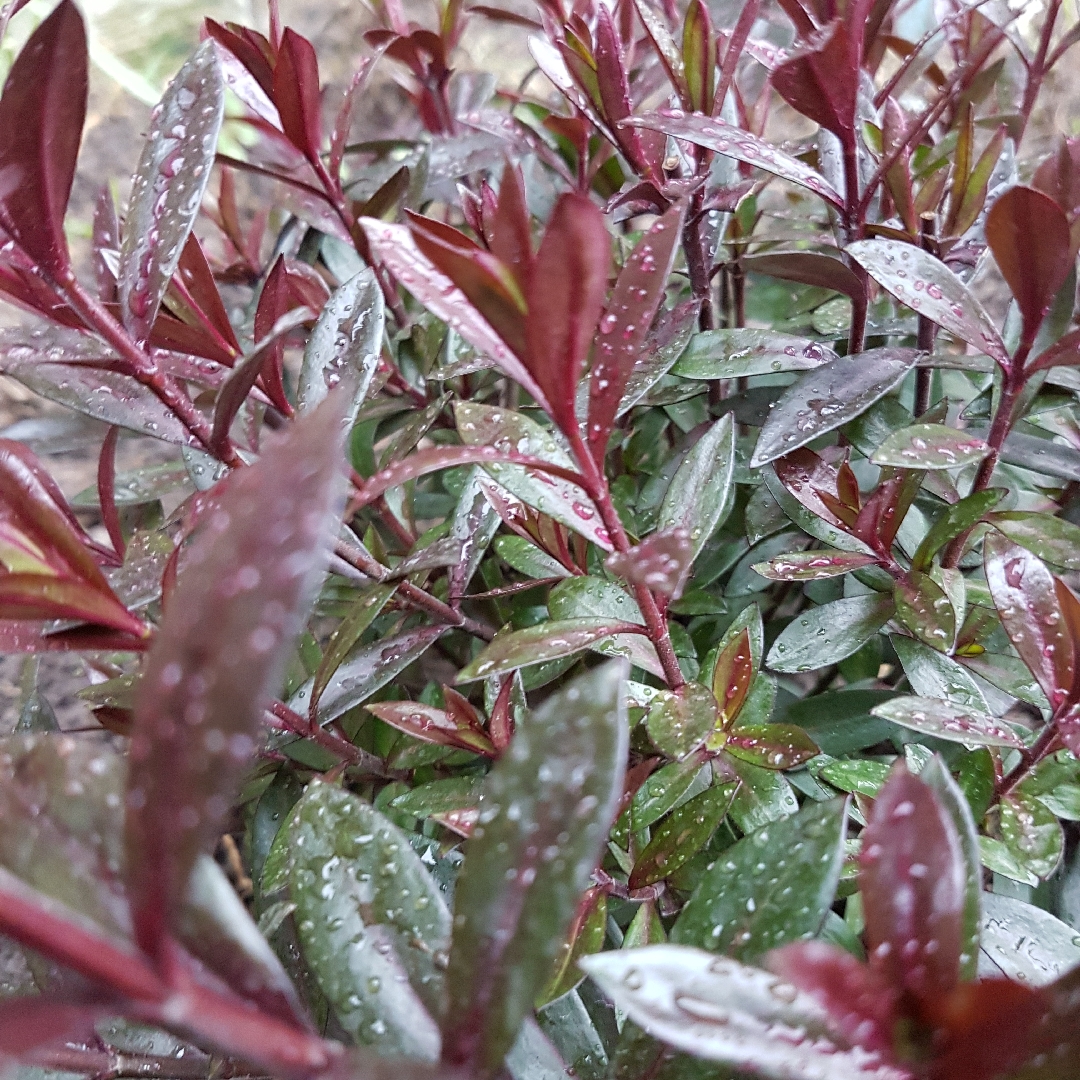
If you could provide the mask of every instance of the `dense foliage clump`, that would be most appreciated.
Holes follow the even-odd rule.
[[[1075,270],[1080,239],[1080,140],[1032,160],[1025,137],[1045,78],[1080,37],[1060,8],[938,0],[922,39],[910,31],[928,7],[883,0],[718,2],[545,0],[528,12],[448,1],[425,23],[383,0],[344,96],[322,90],[314,47],[270,10],[269,33],[212,22],[157,106],[125,207],[101,192],[88,265],[73,260],[64,226],[87,103],[87,36],[76,6],[60,0],[13,62],[0,101],[0,293],[27,316],[0,333],[0,371],[101,425],[97,486],[68,500],[27,444],[0,438],[0,651],[31,656],[19,724],[0,743],[0,1052],[44,1076],[223,1078],[240,1076],[675,1080],[755,1074],[785,1080],[1070,1080],[1080,1074],[1080,606],[1070,582],[1080,567],[1080,337]],[[536,75],[517,88],[454,67],[478,20],[528,38]],[[33,678],[33,653],[79,653],[94,726],[62,732]],[[351,142],[379,72],[391,69],[412,106],[405,135]],[[159,463],[124,472],[117,454],[158,441]],[[13,0],[0,23],[41,14]]]

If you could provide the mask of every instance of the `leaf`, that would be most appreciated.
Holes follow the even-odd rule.
[[[638,832],[650,826],[670,811],[681,801],[692,797],[699,778],[703,773],[704,762],[700,754],[663,766],[652,773],[635,793],[627,812],[631,831]],[[696,791],[704,790],[708,780]]]
[[[526,328],[529,371],[543,390],[552,419],[566,433],[576,433],[575,392],[603,309],[612,244],[601,211],[584,195],[565,194],[556,202],[537,255],[527,291],[528,313]]]
[[[310,42],[290,28],[286,28],[279,46],[273,72],[272,96],[280,117],[282,129],[291,142],[312,162],[318,158],[322,139],[318,65],[314,50]]]
[[[849,244],[845,251],[856,261],[884,288],[904,304],[938,325],[955,337],[972,345],[980,352],[988,354],[1000,364],[1008,364],[1008,353],[990,317],[980,303],[957,276],[933,256],[912,245],[897,241],[874,239]]]
[[[599,467],[603,467],[608,442],[622,398],[641,354],[649,330],[664,297],[680,238],[684,207],[676,203],[654,223],[629,256],[619,276],[605,311],[598,324],[599,333],[589,384],[589,403],[587,427],[588,444]]]
[[[1061,861],[1064,851],[1064,836],[1061,824],[1051,810],[1038,799],[1018,791],[1013,791],[1002,798],[1000,805],[1000,824],[1001,838],[1007,849],[1019,864],[1041,880],[1045,880],[1053,874]]]
[[[923,571],[928,569],[935,554],[950,540],[964,532],[980,520],[986,512],[999,502],[1005,493],[1003,488],[992,488],[981,492],[975,492],[947,507],[934,523],[921,542],[912,560],[913,569]]]
[[[83,20],[72,0],[64,0],[41,22],[11,66],[0,102],[0,220],[5,230],[34,261],[61,282],[71,269],[64,224],[85,117],[88,89],[87,44]]]
[[[838,19],[809,37],[805,45],[792,51],[772,72],[772,83],[777,92],[798,112],[810,118],[849,145],[854,142],[856,104],[858,93],[858,67],[850,38],[844,20]]]
[[[737,716],[744,705],[760,664],[761,648],[757,632],[752,637],[749,626],[738,629],[733,635],[730,626],[718,648],[712,679],[713,694],[718,707],[721,725],[726,729]],[[760,627],[760,617],[755,606],[751,611],[750,620],[756,632]]]
[[[776,723],[765,723],[743,724],[737,723],[734,729],[730,732],[724,745],[725,750],[732,756],[766,769],[791,769],[817,756],[820,751],[815,742],[801,729],[792,725]]]
[[[990,452],[990,447],[984,440],[965,432],[939,424],[915,424],[892,433],[874,452],[871,459],[875,464],[908,469],[933,470],[958,468],[979,461]]]
[[[288,823],[289,894],[296,907],[296,927],[304,956],[344,1030],[361,1044],[376,1046],[380,1052],[434,1060],[439,1053],[439,1032],[434,1020],[444,1005],[444,974],[440,962],[450,948],[451,917],[440,890],[403,832],[356,795],[315,780],[298,803]]]
[[[862,295],[862,286],[856,274],[840,259],[824,252],[806,251],[793,251],[780,254],[756,255],[743,259],[742,264],[746,271],[770,276],[839,292],[853,299],[860,299]]]
[[[717,703],[711,691],[699,683],[689,682],[673,691],[660,690],[650,705],[647,723],[649,736],[654,746],[667,756],[673,758],[683,758],[702,744],[713,729],[717,721]]]
[[[813,441],[820,436],[839,427],[858,416],[896,387],[913,367],[919,355],[914,350],[886,347],[836,359],[802,375],[779,398],[762,428],[751,461],[751,468],[758,468]]]
[[[694,560],[730,511],[733,488],[734,462],[734,428],[732,414],[728,413],[713,424],[689,450],[672,479],[663,499],[657,521],[657,530],[681,527],[688,530]]]
[[[689,532],[684,526],[674,526],[654,533],[627,551],[612,553],[605,562],[606,569],[635,585],[641,585],[670,598],[678,599],[681,595],[691,567],[693,552]]]
[[[384,262],[400,283],[434,314],[482,354],[489,357],[503,373],[521,385],[546,412],[549,408],[544,391],[524,364],[469,301],[461,290],[420,251],[412,232],[407,226],[387,223],[374,218],[362,218],[360,222],[376,257]]]
[[[776,557],[765,563],[754,564],[753,569],[767,579],[779,581],[810,581],[827,579],[846,574],[864,567],[877,564],[878,560],[875,556],[856,552],[825,550],[818,549],[812,551],[791,553]]]
[[[1031,187],[1015,186],[998,197],[991,207],[985,222],[986,241],[1019,307],[1023,326],[1022,339],[1029,343],[1033,341],[1058,292],[1075,263],[1076,257],[1071,241],[1069,221],[1061,207],[1049,196]]]
[[[685,113],[679,110],[661,110],[630,118],[625,123],[659,131],[761,169],[810,190],[842,210],[843,198],[818,172],[773,145],[721,120],[696,113]]]
[[[939,585],[928,575],[913,572],[907,577],[896,582],[894,592],[897,618],[924,643],[941,652],[946,652],[952,648],[957,631],[956,614],[948,597]]]
[[[841,791],[860,794],[870,798],[876,798],[888,777],[890,771],[889,766],[881,762],[867,759],[848,759],[828,762],[818,769],[818,774],[834,787]]]
[[[1056,592],[1054,579],[1044,564],[1028,551],[995,533],[989,533],[984,542],[984,563],[987,583],[1005,630],[1021,658],[1038,681],[1054,709],[1064,702],[1072,688],[1074,676],[1074,647]]]
[[[1080,570],[1080,527],[1062,518],[1045,513],[1017,511],[1006,511],[990,515],[989,519],[993,526],[1015,544],[1021,545],[1040,558],[1058,567],[1069,570]]]
[[[967,877],[961,839],[951,817],[932,788],[898,764],[876,798],[863,835],[859,883],[863,901],[868,952],[893,985],[923,999],[949,993],[958,982],[963,942],[963,915],[965,910]]]
[[[825,1080],[901,1080],[907,1073],[880,1063],[879,1057],[840,1049],[830,1037],[829,1015],[813,997],[761,970],[679,945],[655,945],[638,949],[616,950],[584,958],[580,964],[618,1008],[653,1036],[689,1053],[738,1069],[784,1080],[815,1076]]]
[[[449,629],[444,625],[426,625],[383,638],[360,650],[338,667],[328,681],[319,701],[316,717],[321,725],[331,722],[355,706],[362,703],[379,689],[394,679],[433,645]],[[300,714],[308,713],[314,680],[308,680],[293,695],[287,705]]]
[[[1022,742],[1007,724],[991,716],[939,699],[905,695],[883,703],[872,709],[872,714],[914,731],[937,738],[972,746],[976,745],[1022,747]]]
[[[893,598],[882,594],[870,594],[841,599],[809,610],[793,619],[775,641],[766,660],[767,666],[774,671],[788,673],[818,669],[840,661],[851,655],[875,635],[893,613]]]
[[[134,176],[127,213],[117,278],[123,323],[138,341],[147,341],[162,299],[177,266],[201,203],[211,173],[224,111],[224,83],[213,41],[207,40],[194,52],[169,85],[152,118],[150,130]]]
[[[297,384],[296,403],[300,413],[313,409],[337,386],[343,385],[345,394],[350,398],[349,419],[352,423],[366,396],[379,363],[384,333],[385,315],[384,300],[373,271],[366,268],[336,289],[324,306],[307,342]]]
[[[834,899],[842,863],[847,814],[845,800],[835,799],[825,803],[807,803],[799,813],[756,830],[722,853],[703,876],[671,929],[671,940],[750,961],[788,942],[813,937],[819,930]]]
[[[730,808],[737,784],[729,783],[711,787],[673,811],[654,832],[649,842],[637,858],[628,882],[629,889],[638,889],[665,879],[683,866],[706,845]]]
[[[569,932],[554,966],[554,975],[538,997],[536,1007],[541,1008],[576,988],[586,977],[577,964],[581,958],[600,951],[603,947],[607,929],[607,898],[601,886],[594,886],[587,893],[575,916]]]
[[[287,437],[263,453],[258,462],[232,476],[190,549],[144,671],[136,700],[127,801],[127,874],[138,943],[153,956],[175,916],[175,908],[197,854],[215,844],[256,746],[265,704],[277,686],[292,641],[302,626],[328,560],[341,458],[342,431],[340,406],[333,401],[289,429]]]
[[[741,782],[731,808],[730,816],[740,830],[745,834],[754,832],[774,822],[780,821],[796,813],[800,806],[791,785],[781,773],[770,769],[766,769],[731,756],[725,763],[732,768]]]
[[[898,635],[892,635],[891,642],[899,658],[913,690],[922,697],[943,699],[962,708],[984,713],[989,712],[989,705],[975,681],[967,671],[953,659],[918,641]]]
[[[737,328],[705,331],[695,334],[672,370],[673,374],[686,379],[720,379],[741,378],[788,371],[812,370],[837,357],[832,349],[811,340],[769,330]]]
[[[465,849],[465,864],[455,890],[455,927],[446,982],[455,989],[443,1023],[443,1060],[448,1064],[470,1064],[484,1076],[497,1072],[537,994],[549,976],[551,967],[599,858],[622,788],[629,739],[624,701],[625,664],[612,662],[573,681],[518,725],[511,747],[494,765],[485,783],[480,819]]]
[[[459,672],[456,681],[460,683],[495,675],[574,654],[606,638],[623,633],[641,633],[642,628],[632,623],[605,618],[574,618],[544,622],[518,631],[501,632],[492,640],[474,660]]]
[[[982,896],[983,912],[980,941],[981,963],[992,965],[985,974],[1000,974],[1034,987],[1043,986],[1080,964],[1080,944],[1076,930],[1042,909],[1006,895],[987,893]]]
[[[495,751],[486,734],[471,725],[459,722],[449,712],[419,702],[404,701],[368,704],[367,710],[385,723],[416,738],[439,745],[452,746],[491,757],[495,757]]]

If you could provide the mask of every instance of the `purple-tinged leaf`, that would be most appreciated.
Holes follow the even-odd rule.
[[[846,143],[854,141],[856,103],[860,71],[844,19],[837,19],[829,26],[815,33],[803,47],[789,52],[785,60],[773,70],[771,82],[779,94],[798,112],[811,119]]]
[[[1065,848],[1065,838],[1061,823],[1051,809],[1039,799],[1022,791],[1013,791],[1002,798],[1000,805],[1000,827],[1001,841],[1019,865],[1041,880],[1049,879],[1061,862]]]
[[[341,469],[342,401],[330,401],[315,413],[291,426],[285,439],[265,451],[259,461],[230,478],[189,550],[138,690],[127,800],[127,875],[139,945],[155,956],[176,916],[176,905],[198,854],[215,843],[255,748],[264,708],[277,683],[292,640],[302,625],[327,562]]]
[[[914,366],[919,353],[909,348],[883,347],[851,356],[840,357],[802,375],[779,398],[762,427],[751,461],[751,468],[758,468],[802,447],[860,415],[897,386]]]
[[[85,29],[81,15],[72,0],[63,0],[32,35],[10,69],[0,101],[0,224],[29,256],[59,282],[70,272],[70,258],[63,228],[85,116],[88,89],[87,48]]]
[[[859,886],[863,897],[867,943],[872,964],[887,977],[892,986],[925,1000],[950,993],[958,983],[962,948],[962,923],[966,900],[966,877],[964,855],[956,825],[932,788],[898,764],[876,798],[864,832],[860,860]]]
[[[471,725],[460,723],[446,710],[412,701],[399,701],[368,704],[366,709],[385,723],[422,741],[466,750],[489,757],[495,756],[494,748],[485,734]]]
[[[587,428],[588,444],[599,467],[603,467],[609,437],[623,396],[638,361],[654,318],[664,297],[681,234],[683,206],[675,205],[659,218],[639,242],[623,267],[599,325],[599,333],[589,385],[589,404]]]
[[[716,726],[718,717],[717,702],[711,691],[699,683],[689,682],[673,691],[659,691],[650,703],[647,724],[650,739],[655,747],[668,757],[682,759],[700,746]]]
[[[20,997],[8,997],[0,1002],[0,1053],[11,1058],[23,1058],[35,1051],[56,1044],[92,1042],[96,1038],[95,1024],[109,1014],[105,1004],[78,1003],[59,997],[45,994]]]
[[[817,1001],[828,1013],[830,1026],[849,1043],[873,1052],[889,1055],[893,1049],[893,1033],[898,994],[877,970],[836,946],[823,941],[806,941],[788,945],[767,955],[765,962],[768,969]]]
[[[539,991],[543,988],[601,855],[623,788],[629,731],[625,711],[626,663],[609,663],[573,681],[518,724],[510,749],[496,762],[485,782],[481,804],[485,808],[466,846],[464,867],[455,887],[455,925],[446,983],[454,989],[443,1024],[443,1062],[452,1065],[470,1065],[480,1077],[497,1073]]]
[[[384,262],[400,283],[433,313],[481,353],[489,357],[503,373],[521,385],[541,407],[548,411],[547,399],[538,382],[487,321],[467,299],[464,293],[418,249],[411,230],[403,225],[391,224],[365,217],[362,224],[375,255]]]
[[[692,564],[693,548],[687,528],[675,526],[652,534],[640,543],[625,552],[616,552],[609,556],[605,564],[608,570],[634,585],[642,585],[665,596],[676,599],[681,595]]]
[[[734,782],[711,787],[679,807],[652,831],[650,840],[635,862],[628,884],[631,889],[638,889],[664,879],[673,874],[705,846],[729,810],[737,787]]]
[[[656,383],[672,368],[684,351],[697,325],[700,306],[697,300],[688,300],[668,311],[662,312],[652,332],[648,336],[627,382],[626,388],[617,408],[616,417],[620,417],[641,400]]]
[[[742,266],[747,271],[835,291],[854,299],[862,298],[862,286],[858,278],[850,268],[838,258],[822,252],[804,251],[751,256],[743,260]]]
[[[842,575],[878,563],[877,557],[857,552],[823,550],[803,551],[775,557],[767,563],[754,564],[753,569],[768,580],[785,581],[821,580]]]
[[[988,715],[949,701],[934,698],[906,696],[884,702],[871,709],[871,713],[901,726],[928,736],[971,746],[1001,746],[1019,748],[1023,746],[1022,741],[1006,723]]]
[[[673,374],[686,379],[728,379],[790,371],[812,370],[838,357],[831,348],[814,341],[768,330],[738,328],[702,332],[694,335],[673,369]]]
[[[859,241],[846,247],[846,252],[857,262],[884,288],[904,304],[935,323],[955,337],[972,345],[1001,364],[1008,364],[1008,353],[990,317],[981,304],[957,276],[935,257],[915,246],[892,240],[875,239]]]
[[[273,75],[273,98],[279,114],[283,131],[297,149],[313,162],[318,160],[322,141],[321,110],[318,65],[314,49],[309,41],[288,27],[284,33]]]
[[[601,212],[587,197],[576,194],[562,195],[553,210],[537,256],[527,295],[529,313],[526,322],[529,370],[544,392],[552,418],[564,433],[576,433],[575,392],[603,310],[612,244]]]
[[[596,78],[605,118],[611,126],[619,147],[635,172],[656,177],[658,173],[653,162],[649,161],[640,132],[631,128],[619,126],[619,122],[632,114],[633,104],[631,97],[626,61],[611,14],[607,7],[601,6],[598,11],[595,33],[595,48]]]
[[[714,118],[678,110],[661,110],[628,119],[625,123],[655,130],[746,163],[810,190],[839,208],[843,208],[843,198],[818,172],[769,143],[741,129]]]
[[[1073,330],[1062,337],[1054,344],[1041,353],[1029,364],[1027,369],[1029,373],[1059,366],[1075,366],[1080,365],[1080,330]]]
[[[1048,514],[1026,511],[1007,511],[991,514],[987,518],[994,527],[1015,543],[1027,548],[1040,558],[1055,566],[1070,570],[1080,570],[1080,527],[1065,519]]]
[[[620,142],[604,121],[587,95],[578,86],[569,70],[563,53],[546,39],[539,36],[529,38],[529,50],[538,67],[549,80],[592,125],[605,138],[616,147]]]
[[[166,289],[178,265],[209,180],[224,110],[224,84],[213,41],[205,41],[179,71],[155,110],[147,140],[136,169],[126,217],[118,277],[119,294],[124,325],[140,341],[147,341]]]
[[[896,605],[896,617],[924,643],[939,652],[948,652],[953,646],[957,630],[956,615],[949,597],[938,583],[927,574],[915,571],[895,583],[894,598]]]
[[[603,887],[595,886],[588,890],[579,907],[556,961],[552,978],[536,999],[536,1007],[540,1008],[572,990],[582,982],[585,976],[576,963],[582,957],[601,951],[605,943],[607,931],[607,897]]]
[[[1003,626],[1018,654],[1035,677],[1054,709],[1063,704],[1072,690],[1074,681],[1074,645],[1056,591],[1054,578],[1043,562],[1029,551],[995,532],[990,532],[984,542],[984,563],[987,582]]]
[[[115,303],[117,299],[115,275],[112,268],[111,259],[107,260],[105,253],[113,254],[120,250],[120,224],[111,187],[106,183],[101,189],[95,204],[92,230],[93,266],[98,299],[105,303]]]
[[[761,657],[756,657],[751,644],[750,629],[744,626],[719,652],[713,674],[713,693],[718,706],[721,725],[726,728],[737,716],[745,702],[757,672]]]
[[[848,1049],[833,1034],[831,1016],[814,997],[762,970],[697,949],[673,945],[654,945],[641,948],[608,951],[581,959],[580,965],[615,1005],[649,1034],[687,1053],[738,1070],[788,1080],[812,1076],[825,1080],[907,1080],[908,1071],[888,1065],[880,1054]]]
[[[474,660],[459,672],[456,681],[462,683],[501,674],[580,652],[608,638],[621,634],[644,634],[644,627],[638,624],[603,617],[583,617],[548,621],[520,630],[499,633]]]
[[[916,424],[893,432],[874,452],[871,459],[875,464],[907,469],[932,470],[959,468],[979,461],[991,451],[985,440],[966,432],[939,424]]]
[[[765,769],[782,770],[794,768],[817,756],[821,750],[806,732],[794,725],[774,723],[736,725],[728,735],[723,748],[734,757]]]
[[[185,300],[193,301],[198,308],[201,319],[209,323],[227,351],[237,356],[241,351],[214,277],[199,239],[190,233],[183,249],[172,285],[175,292],[181,284],[186,292]]]
[[[1022,341],[1029,343],[1033,341],[1058,292],[1076,261],[1076,253],[1072,245],[1069,223],[1064,211],[1051,197],[1033,188],[1018,186],[1010,189],[996,200],[988,213],[985,224],[986,240],[1020,310],[1022,325]]]

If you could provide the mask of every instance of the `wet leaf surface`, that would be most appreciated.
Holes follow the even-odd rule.
[[[948,741],[970,745],[1022,747],[1022,741],[1008,725],[991,716],[938,699],[905,695],[874,707],[873,714],[905,728]]]
[[[893,433],[875,451],[871,459],[876,464],[911,469],[953,469],[979,461],[989,453],[990,448],[983,440],[963,431],[937,424],[916,424]]]
[[[892,615],[894,606],[891,597],[878,594],[843,598],[810,610],[792,620],[775,641],[766,660],[766,665],[773,670],[786,673],[813,670],[845,659],[871,639]]]

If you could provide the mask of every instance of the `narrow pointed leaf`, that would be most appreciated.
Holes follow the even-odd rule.
[[[1003,488],[992,488],[981,492],[975,492],[946,508],[934,523],[921,542],[912,560],[913,569],[924,571],[929,568],[934,556],[950,540],[975,524],[1000,501],[1005,493]]]
[[[782,372],[811,370],[837,358],[837,354],[826,346],[807,339],[768,330],[738,328],[706,331],[694,335],[685,351],[672,370],[674,374],[687,379],[727,379]]]
[[[904,696],[877,705],[871,710],[872,714],[925,735],[967,745],[1003,746],[1019,748],[1024,744],[1009,726],[991,716],[958,706],[945,700],[913,696]]]
[[[840,873],[847,816],[845,800],[836,799],[823,803],[807,803],[799,813],[756,830],[722,853],[703,877],[672,928],[670,940],[750,961],[788,942],[815,936],[833,902]]]
[[[60,281],[70,269],[70,258],[63,228],[86,111],[88,87],[88,58],[85,28],[78,10],[72,0],[63,0],[40,25],[11,66],[0,102],[0,221],[27,254]]]
[[[845,249],[877,282],[904,304],[940,326],[949,333],[1003,364],[1008,363],[1008,353],[990,317],[980,303],[957,276],[933,256],[912,245],[890,240],[875,239],[855,242]]]
[[[957,630],[956,614],[948,597],[939,585],[927,574],[913,573],[896,583],[894,593],[897,619],[910,630],[924,643],[941,652],[946,652],[952,648]]]
[[[852,356],[841,357],[804,374],[784,392],[771,411],[760,432],[751,462],[751,467],[758,468],[809,443],[860,415],[897,386],[914,366],[919,354],[912,349],[884,347]]]
[[[894,432],[874,452],[871,459],[875,464],[909,469],[934,470],[957,468],[979,461],[990,452],[990,447],[984,440],[965,432],[939,424],[916,424]]]
[[[894,605],[891,597],[879,593],[838,600],[807,611],[793,619],[773,644],[765,663],[773,671],[788,673],[818,669],[845,659],[870,640],[892,615]]]
[[[344,1030],[361,1044],[373,1045],[385,1054],[434,1059],[439,1051],[439,1033],[434,1019],[443,1006],[444,974],[439,961],[450,949],[451,918],[441,891],[411,846],[408,836],[356,795],[315,780],[292,812],[288,825],[289,894],[296,907],[296,922],[301,949]]]
[[[139,341],[147,340],[166,289],[177,266],[199,209],[212,169],[224,108],[224,84],[214,43],[208,40],[191,56],[169,86],[157,108],[135,175],[127,212],[118,276],[119,297],[124,324]]]
[[[275,690],[289,647],[304,621],[329,556],[331,516],[337,499],[343,431],[340,404],[332,402],[291,428],[287,437],[262,455],[258,462],[232,477],[189,552],[144,673],[136,701],[127,802],[127,872],[139,944],[152,955],[160,947],[197,854],[215,843],[254,751],[266,700]]]
[[[792,52],[772,71],[772,84],[779,94],[797,111],[810,118],[842,140],[850,140],[854,136],[856,103],[858,92],[858,69],[853,63],[851,42],[844,20],[838,19],[811,37],[805,46]]]
[[[625,664],[616,661],[572,682],[518,726],[509,750],[496,763],[485,782],[480,818],[465,851],[465,865],[455,891],[455,927],[446,982],[455,989],[445,1019],[443,1060],[450,1064],[472,1063],[481,1076],[497,1073],[550,970],[599,857],[622,790],[628,739],[624,702]]]
[[[771,580],[786,581],[821,580],[843,575],[864,567],[876,564],[878,560],[872,555],[855,552],[820,550],[797,552],[775,557],[766,563],[755,564],[753,568],[757,573]]]
[[[465,749],[491,757],[495,756],[494,748],[485,734],[470,725],[457,722],[447,711],[417,702],[386,702],[369,704],[366,709],[385,723],[422,741]]]
[[[808,189],[839,208],[843,208],[843,199],[821,174],[773,145],[749,133],[715,118],[674,110],[661,110],[628,119],[627,123],[656,130],[751,165]]]
[[[746,271],[768,275],[781,279],[833,290],[854,299],[861,297],[861,284],[855,273],[837,257],[822,252],[797,251],[781,254],[767,254],[748,257],[742,261]]]
[[[656,748],[669,757],[682,758],[701,745],[712,731],[717,721],[718,712],[716,700],[708,688],[698,683],[690,682],[674,691],[660,691],[651,703],[647,723],[650,738]]]

